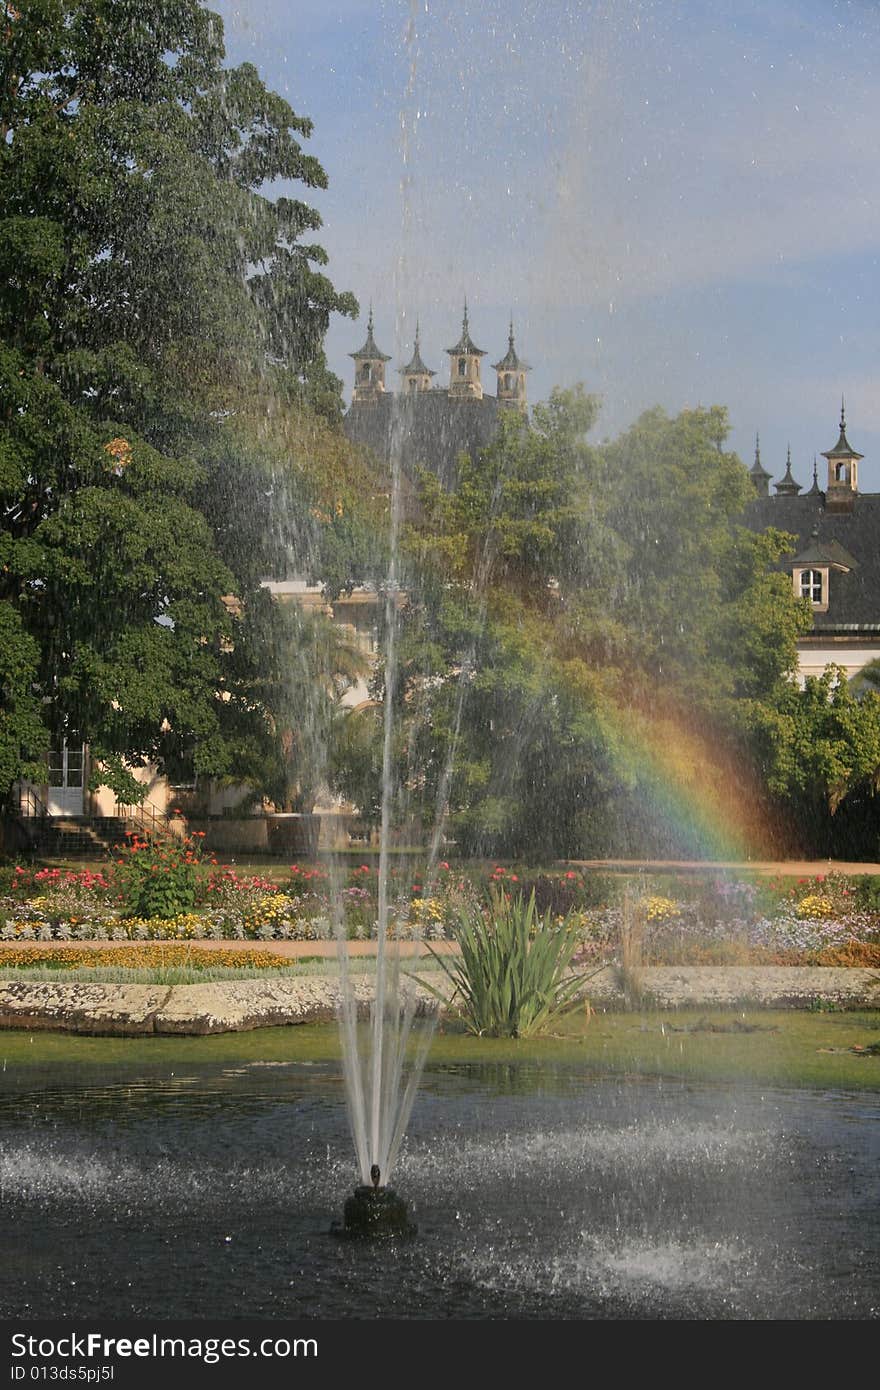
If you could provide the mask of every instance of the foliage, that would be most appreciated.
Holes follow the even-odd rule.
[[[755,839],[772,827],[773,802],[762,782],[768,746],[797,663],[796,639],[811,618],[775,566],[790,542],[779,532],[758,536],[738,525],[752,485],[740,461],[722,448],[728,422],[722,409],[686,411],[674,419],[651,410],[615,443],[591,447],[584,437],[596,417],[597,402],[579,392],[557,392],[528,422],[511,417],[477,459],[460,459],[458,491],[445,494],[435,479],[422,479],[420,506],[405,537],[407,603],[400,617],[400,676],[395,693],[394,819],[433,824],[445,818],[462,854],[551,857],[692,856],[706,852],[699,799],[754,805]],[[381,711],[366,712],[351,731],[334,784],[376,817]],[[381,671],[372,689],[382,697]]]
[[[849,847],[837,830],[838,821],[851,835],[860,833],[851,823],[851,810],[860,806],[862,830],[869,837],[855,846],[861,857],[872,857],[878,846],[875,793],[880,769],[880,694],[867,688],[860,697],[846,678],[842,667],[829,666],[821,677],[807,677],[802,688],[786,686],[760,734],[768,785],[783,807],[798,820],[807,850],[829,856]]]
[[[431,953],[454,984],[469,1031],[493,1036],[526,1037],[533,1035],[570,1008],[583,979],[568,972],[578,944],[578,932],[567,919],[561,926],[553,927],[548,913],[542,918],[536,913],[534,893],[527,900],[521,895],[511,897],[495,889],[484,906],[461,914],[455,935],[461,953],[460,960]]]
[[[283,514],[341,587],[364,562],[366,544],[354,505],[326,523],[317,516],[324,491],[349,498],[359,485],[327,418],[339,418],[339,383],[327,373],[321,345],[331,313],[356,314],[354,297],[337,293],[323,271],[327,255],[311,239],[321,220],[297,192],[327,185],[321,164],[302,149],[312,124],[264,86],[252,64],[224,68],[223,23],[194,0],[23,0],[7,10],[0,42],[0,233],[0,690],[0,791],[35,772],[34,760],[50,740],[86,741],[107,782],[128,800],[136,799],[130,769],[150,762],[169,772],[221,777],[232,772],[243,749],[265,738],[266,709],[246,702],[250,674],[230,661],[259,590],[268,557],[290,559],[290,530],[266,523],[267,493],[293,504]],[[265,449],[253,422],[269,396],[305,422],[297,450]],[[261,545],[244,521],[255,498]],[[285,182],[284,197],[265,196],[278,179]]]
[[[43,769],[39,760],[44,750],[45,739],[40,702],[34,690],[39,658],[39,649],[33,637],[24,630],[20,613],[7,600],[0,600],[0,801],[11,784],[20,776],[28,776],[35,780],[42,778]]]
[[[253,600],[230,659],[235,691],[226,726],[237,734],[234,780],[247,782],[256,794],[265,797],[282,811],[311,812],[320,788],[330,778],[329,760],[343,722],[342,695],[368,671],[367,659],[353,636],[321,613],[307,613],[296,604],[275,602],[265,593]]]
[[[127,831],[127,842],[120,850],[118,879],[125,911],[134,916],[149,918],[171,918],[192,908],[196,903],[203,832],[196,832],[181,841],[170,835],[141,838]]]
[[[869,875],[860,875],[853,880],[854,903],[857,909],[864,911],[880,912],[880,877]]]

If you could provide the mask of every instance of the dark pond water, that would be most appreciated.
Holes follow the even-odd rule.
[[[880,1307],[880,1098],[599,1077],[572,1068],[525,1065],[428,1068],[394,1185],[411,1203],[421,1234],[400,1246],[360,1246],[334,1240],[327,1232],[356,1180],[338,1067],[329,1063],[199,1064],[190,1068],[83,1068],[65,1075],[36,1069],[0,1076],[0,1177],[6,1249],[0,1268],[0,1316],[202,1318],[816,1319],[875,1318]]]

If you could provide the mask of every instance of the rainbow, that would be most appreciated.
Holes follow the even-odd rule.
[[[633,789],[628,801],[637,798],[647,839],[669,844],[672,858],[686,857],[701,860],[743,860],[766,857],[786,839],[781,825],[768,806],[766,792],[755,775],[718,732],[697,727],[692,710],[684,714],[658,702],[649,710],[628,706],[603,711],[609,764],[624,786]]]

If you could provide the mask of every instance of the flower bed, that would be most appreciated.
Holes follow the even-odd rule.
[[[272,952],[233,949],[209,950],[181,943],[158,944],[145,943],[129,946],[79,949],[73,946],[34,945],[8,948],[2,955],[2,965],[12,968],[29,968],[45,966],[62,969],[96,969],[108,967],[136,970],[153,970],[172,967],[186,967],[194,969],[268,970],[289,969],[293,962]]]
[[[582,939],[577,959],[583,964],[620,960],[644,964],[839,964],[880,965],[880,883],[830,874],[792,884],[748,882],[708,875],[686,880],[624,881],[571,869],[534,871],[491,865],[454,868],[442,861],[430,879],[401,870],[391,875],[390,932],[400,939],[440,940],[451,937],[462,910],[483,899],[487,889],[512,897],[534,893],[538,910],[559,923],[567,917],[576,922]],[[220,940],[326,940],[334,938],[337,924],[349,938],[367,940],[378,935],[377,868],[362,863],[334,881],[324,866],[291,865],[281,882],[203,859],[197,837],[171,847],[130,837],[128,845],[104,871],[13,870],[9,892],[0,899],[0,940],[8,943],[97,941],[132,942]],[[158,878],[169,882],[162,892],[152,884]]]

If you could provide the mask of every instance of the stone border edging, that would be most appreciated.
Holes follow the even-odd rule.
[[[260,980],[168,986],[19,981],[0,982],[0,1028],[60,1031],[96,1035],[204,1035],[335,1019],[339,987],[337,978],[329,975],[290,980]],[[748,1005],[805,1008],[818,1001],[849,1008],[880,1008],[880,972],[864,968],[830,967],[669,966],[643,968],[626,992],[619,970],[608,966],[589,979],[580,994],[594,1003],[620,1005],[633,996],[633,983],[646,1003],[661,1007]],[[366,1010],[373,989],[371,978],[352,979],[358,1004]],[[421,1008],[434,1002],[428,991],[418,990]]]

